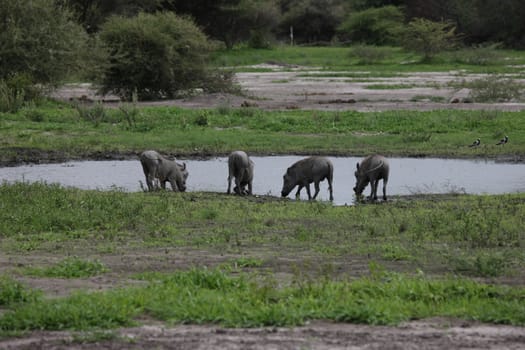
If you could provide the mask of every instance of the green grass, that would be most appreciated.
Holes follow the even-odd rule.
[[[136,318],[146,314],[152,318],[172,323],[215,324],[231,327],[287,326],[300,325],[309,320],[319,319],[378,325],[388,325],[410,320],[430,317],[445,316],[501,324],[525,325],[525,289],[491,286],[475,282],[450,278],[434,281],[423,276],[413,277],[390,273],[377,273],[369,277],[352,281],[298,280],[287,286],[278,286],[273,280],[257,281],[251,273],[232,276],[220,270],[193,269],[188,271],[163,275],[155,274],[142,276],[149,281],[147,286],[94,293],[78,293],[69,297],[51,300],[40,299],[19,306],[0,316],[0,334],[16,331],[41,330],[81,330],[102,329],[134,325]]]
[[[39,267],[34,267],[26,268],[23,272],[27,275],[39,277],[77,278],[88,277],[98,275],[109,271],[107,267],[104,264],[97,260],[93,261],[81,259],[77,257],[69,257],[62,260],[54,266],[45,268]]]
[[[90,256],[89,260],[70,258],[52,266],[34,270],[39,278],[60,277],[84,277],[106,272],[106,264],[94,263],[107,257],[161,250],[178,249],[187,256],[193,251],[213,255],[228,255],[222,260],[208,261],[193,269],[169,264],[169,272],[160,273],[147,268],[133,277],[144,282],[134,287],[119,288],[103,292],[77,292],[68,296],[49,299],[36,291],[28,289],[11,277],[0,278],[0,304],[6,311],[0,315],[0,337],[30,330],[100,330],[133,325],[144,316],[170,323],[218,324],[230,327],[281,326],[299,325],[314,319],[373,324],[395,324],[408,320],[439,316],[505,324],[525,325],[524,288],[504,286],[505,281],[523,281],[525,267],[525,230],[525,195],[474,196],[462,195],[439,196],[416,200],[395,199],[380,205],[333,207],[330,203],[249,198],[210,193],[137,193],[85,191],[38,183],[3,183],[0,187],[0,253],[12,257],[30,254],[33,258],[65,255]],[[369,271],[361,278],[353,274],[354,264],[369,264]],[[28,271],[14,267],[10,273],[14,275]],[[277,274],[287,271],[292,277],[284,279]],[[489,283],[473,282],[470,276]]]
[[[281,64],[281,69],[289,69],[286,65],[295,65],[313,67],[317,67],[323,70],[338,71],[370,71],[380,76],[388,76],[402,72],[423,72],[460,70],[466,73],[515,73],[519,75],[521,68],[517,67],[525,62],[525,57],[522,51],[502,50],[495,50],[475,53],[471,50],[452,52],[445,52],[437,56],[431,64],[425,63],[420,63],[422,57],[395,47],[381,47],[381,58],[372,64],[363,64],[362,58],[359,54],[360,46],[352,47],[324,47],[278,46],[272,49],[259,49],[239,48],[232,50],[226,50],[215,53],[214,58],[215,65],[220,66],[234,67],[236,71],[254,71],[250,66],[265,63],[274,63]],[[465,60],[467,52],[469,59]]]
[[[440,200],[433,199],[413,201],[397,200],[381,205],[360,205],[349,207],[333,207],[329,203],[317,202],[312,203],[273,199],[260,202],[217,193],[136,193],[87,191],[61,188],[55,185],[17,183],[0,185],[0,235],[3,243],[0,251],[6,254],[30,252],[93,257],[87,261],[77,258],[66,259],[53,266],[30,271],[40,276],[79,277],[103,273],[111,267],[101,263],[105,254],[117,254],[150,248],[203,249],[215,252],[229,252],[239,256],[231,261],[230,265],[239,267],[266,268],[275,257],[289,255],[299,267],[308,265],[308,259],[321,259],[326,263],[315,267],[311,272],[318,272],[351,256],[359,260],[375,259],[394,269],[413,271],[417,268],[439,274],[455,273],[475,277],[521,276],[525,268],[525,233],[522,228],[525,220],[525,195],[481,196],[451,195]]]
[[[362,112],[350,111],[331,112],[309,111],[264,111],[253,109],[240,109],[190,110],[173,107],[141,107],[131,124],[119,110],[107,110],[105,120],[94,123],[79,118],[77,110],[65,105],[50,104],[38,108],[40,118],[34,121],[34,109],[24,109],[15,114],[3,113],[0,120],[2,140],[0,147],[1,160],[6,161],[33,157],[39,159],[47,154],[63,158],[74,157],[91,157],[106,153],[135,154],[145,149],[152,149],[182,155],[226,154],[235,149],[243,149],[249,153],[270,154],[305,154],[318,153],[332,155],[363,155],[375,152],[398,156],[493,157],[500,155],[523,156],[525,148],[525,136],[518,130],[525,130],[525,112],[439,110],[422,112],[412,111]],[[474,150],[465,146],[477,138],[481,138],[483,146]],[[511,141],[502,148],[493,145],[506,134]],[[420,140],[411,136],[422,133],[430,137]],[[313,134],[317,137],[304,137]]]

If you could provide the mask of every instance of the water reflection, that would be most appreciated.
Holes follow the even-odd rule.
[[[525,192],[525,164],[496,163],[492,161],[453,160],[441,159],[389,158],[391,170],[386,195],[402,195],[418,193],[432,193],[463,192],[473,194],[493,194]],[[96,189],[105,190],[117,187],[129,191],[141,191],[140,182],[145,182],[139,159],[122,161],[87,161],[0,168],[0,181],[42,181],[86,189]],[[190,174],[187,183],[188,191],[204,191],[225,192],[227,188],[227,158],[220,157],[207,160],[185,160]],[[273,156],[271,157],[251,157],[255,163],[255,172],[253,188],[255,194],[280,196],[282,177],[288,167],[304,157],[298,156]],[[353,203],[354,169],[361,158],[347,157],[329,157],[334,165],[334,204],[349,204]],[[321,185],[319,199],[328,200],[328,186],[325,180]],[[301,198],[306,199],[306,193],[304,189]],[[368,196],[370,187],[363,192]],[[293,198],[295,191],[288,196]]]

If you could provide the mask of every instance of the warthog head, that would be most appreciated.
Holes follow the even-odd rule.
[[[296,177],[294,173],[289,168],[286,173],[283,177],[283,185],[281,193],[282,197],[286,197],[292,190],[296,185]]]
[[[356,178],[356,184],[352,191],[354,191],[356,195],[360,196],[368,184],[369,182],[369,178],[366,174],[366,172],[361,172],[360,169],[360,165],[361,164],[357,163],[357,168],[354,174]]]

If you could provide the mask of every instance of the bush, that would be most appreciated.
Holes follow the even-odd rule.
[[[27,75],[32,83],[55,84],[83,65],[81,61],[87,44],[87,35],[81,26],[71,21],[69,12],[60,6],[56,6],[54,0],[16,0],[16,1],[0,1],[0,42],[0,79],[9,79],[14,76]]]
[[[479,65],[486,65],[497,64],[503,61],[504,57],[497,49],[497,45],[491,45],[487,46],[479,46],[452,51],[451,56],[451,60],[456,63],[464,64]]]
[[[107,115],[106,110],[101,103],[96,103],[92,105],[87,105],[80,103],[76,103],[74,106],[78,113],[80,118],[85,121],[92,122],[96,127],[102,122],[107,122]]]
[[[192,21],[179,17],[172,13],[165,13],[149,14],[141,13],[134,18],[114,17],[110,18],[102,28],[100,35],[101,39],[110,49],[110,65],[104,75],[102,82],[102,93],[112,92],[129,101],[135,90],[139,99],[173,98],[178,90],[199,87],[207,80],[208,74],[206,66],[211,47],[205,36]]]
[[[385,7],[365,9],[366,10],[353,13],[339,26],[338,31],[340,39],[375,45],[396,44],[400,35],[404,28],[403,24],[404,16],[400,8],[393,6],[385,6]]]
[[[522,84],[512,79],[496,75],[491,75],[489,76],[466,83],[466,86],[471,90],[469,95],[472,100],[476,102],[497,102],[516,101],[520,101],[525,94],[525,85]]]
[[[18,91],[10,87],[8,83],[4,80],[0,80],[0,112],[10,112],[14,113],[18,111],[23,105],[24,100],[24,96],[23,91]]]
[[[35,101],[41,97],[41,90],[36,87],[35,86],[27,74],[14,74],[8,78],[0,80],[0,112],[10,112],[15,113],[22,107],[26,101]]]
[[[452,47],[456,43],[455,26],[449,22],[436,22],[421,18],[415,18],[408,24],[403,41],[403,45],[406,49],[415,51],[423,56],[423,61],[429,61],[439,53]]]
[[[367,45],[357,45],[352,47],[349,56],[351,58],[355,58],[358,60],[358,64],[372,64],[377,63],[383,60],[388,56],[389,52],[387,48]]]

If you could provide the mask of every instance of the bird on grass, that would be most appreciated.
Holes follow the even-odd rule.
[[[496,145],[502,145],[507,143],[508,141],[508,136],[506,136],[500,140]]]
[[[478,138],[470,145],[468,146],[471,147],[476,147],[480,145],[480,139]]]

